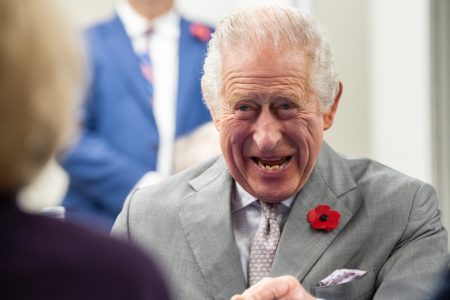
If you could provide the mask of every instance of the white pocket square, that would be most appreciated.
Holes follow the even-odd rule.
[[[353,269],[338,269],[331,273],[330,275],[323,279],[319,282],[319,286],[323,287],[326,286],[330,286],[337,285],[349,282],[354,280],[362,276],[367,272],[365,271]]]

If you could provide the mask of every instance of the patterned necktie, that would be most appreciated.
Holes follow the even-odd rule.
[[[151,61],[149,54],[149,46],[150,36],[152,32],[151,28],[144,33],[145,47],[144,47],[142,52],[138,52],[137,55],[139,59],[141,72],[143,76],[146,80],[146,89],[149,95],[150,102],[152,105],[153,93],[153,69]]]
[[[250,286],[256,283],[261,279],[270,275],[270,273],[280,237],[280,229],[276,217],[278,204],[272,204],[259,201],[260,202],[263,214],[261,222],[253,242],[251,249],[249,263],[249,286]]]

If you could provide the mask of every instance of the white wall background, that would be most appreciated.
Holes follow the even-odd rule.
[[[270,2],[290,4],[302,7],[316,15],[320,22],[328,31],[328,36],[334,50],[337,67],[344,85],[344,92],[335,124],[326,135],[327,141],[339,151],[346,154],[368,156],[410,175],[432,183],[432,164],[430,112],[430,73],[429,0],[341,0],[337,1],[325,0],[279,0]],[[178,0],[177,5],[179,10],[189,17],[198,19],[213,24],[239,6],[254,2],[269,2],[261,0]],[[59,0],[68,13],[71,20],[78,26],[83,27],[99,19],[108,17],[113,11],[115,0]],[[62,194],[64,189],[61,172],[57,173]],[[448,212],[444,212],[444,221],[448,220]],[[47,186],[41,181],[40,186]],[[50,185],[53,190],[56,186]]]
[[[370,57],[371,61],[371,80],[372,84],[371,95],[372,124],[370,132],[373,156],[390,165],[429,182],[432,180],[431,159],[431,130],[430,66],[429,1],[425,0],[378,0],[372,2],[370,8],[373,15],[371,24],[372,50]]]
[[[369,76],[370,72],[369,49],[370,38],[369,33],[369,0],[341,0],[337,1],[317,0],[315,8],[315,14],[319,21],[326,30],[332,48],[335,56],[336,67],[343,85],[343,92],[334,125],[326,134],[326,140],[340,152],[351,155],[367,156],[372,157],[369,132],[371,124],[370,97],[370,85]]]
[[[232,12],[238,7],[254,3],[269,3],[290,4],[302,7],[309,11],[311,9],[313,1],[309,0],[175,0],[177,9],[187,17],[213,24],[217,23],[222,17]],[[115,4],[118,0],[99,0],[95,1],[85,0],[59,0],[62,6],[68,13],[77,25],[84,26],[93,23],[99,19],[107,17],[113,12]]]

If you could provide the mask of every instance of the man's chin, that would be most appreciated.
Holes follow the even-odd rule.
[[[280,192],[282,193],[278,192],[275,193],[276,189],[267,190],[267,189],[263,191],[255,191],[254,193],[250,193],[252,194],[257,198],[265,202],[272,203],[278,203],[287,199],[292,196],[295,192],[296,191],[289,192],[291,191]]]

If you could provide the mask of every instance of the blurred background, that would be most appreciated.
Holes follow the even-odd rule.
[[[337,69],[344,86],[344,91],[334,126],[326,134],[326,140],[337,150],[348,155],[370,157],[405,173],[431,183],[438,189],[444,224],[450,229],[450,159],[450,121],[449,91],[450,77],[450,1],[446,0],[294,0],[290,1],[210,0],[177,0],[177,8],[187,16],[213,25],[224,16],[240,6],[252,3],[273,2],[294,5],[316,16],[325,29],[334,52]],[[53,160],[32,186],[23,192],[24,206],[30,210],[40,210],[42,206],[57,205],[63,196],[67,185],[67,175]],[[63,9],[67,11],[71,22],[80,29],[110,16],[114,12],[115,0],[60,0]]]

